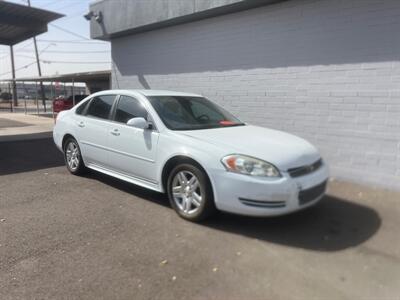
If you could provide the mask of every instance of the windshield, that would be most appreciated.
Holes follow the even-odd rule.
[[[150,96],[148,99],[164,123],[169,129],[176,130],[190,130],[216,128],[245,125],[242,122],[225,110],[208,100],[202,97],[170,96]]]

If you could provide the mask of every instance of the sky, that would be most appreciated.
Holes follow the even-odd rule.
[[[110,43],[97,40],[90,40],[89,22],[82,16],[89,11],[89,4],[93,0],[31,0],[31,6],[57,12],[66,16],[50,23],[47,32],[37,36],[39,54],[41,62],[42,76],[49,75],[110,69],[111,61]],[[16,77],[38,76],[38,72],[35,57],[33,38],[13,46],[14,50],[16,73]],[[10,54],[9,46],[0,46],[0,80],[11,78],[11,70]],[[27,0],[6,0],[10,2],[27,5]]]

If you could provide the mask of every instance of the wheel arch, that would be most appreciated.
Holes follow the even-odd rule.
[[[66,142],[68,139],[68,138],[72,138],[76,140],[76,139],[72,134],[68,133],[67,133],[65,134],[64,134],[61,145],[62,146],[62,150],[64,151],[64,147]]]
[[[212,188],[214,195],[214,189],[210,176],[205,168],[195,159],[191,157],[184,155],[175,155],[168,159],[165,163],[162,169],[161,175],[161,179],[160,179],[162,191],[166,192],[167,190],[167,183],[169,174],[173,169],[173,168],[179,164],[184,163],[189,163],[194,165],[202,170],[207,176],[208,181]]]

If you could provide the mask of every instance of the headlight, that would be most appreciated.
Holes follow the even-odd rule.
[[[257,176],[272,177],[281,177],[280,173],[277,168],[268,162],[251,157],[243,155],[236,154],[232,154],[224,157],[221,161],[222,163],[228,171],[235,172],[247,175]]]

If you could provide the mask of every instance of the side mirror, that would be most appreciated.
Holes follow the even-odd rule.
[[[150,128],[149,123],[142,117],[137,117],[130,119],[127,121],[127,125],[133,127],[142,129],[146,129]]]

